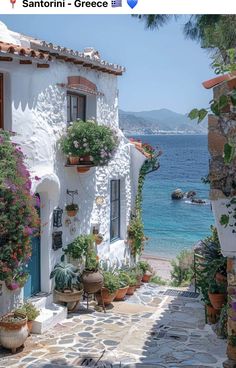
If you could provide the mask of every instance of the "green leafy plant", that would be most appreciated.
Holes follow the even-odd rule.
[[[150,264],[146,261],[139,261],[137,265],[142,271],[143,275],[148,271],[152,272],[151,271],[151,267]]]
[[[11,140],[12,134],[6,131],[0,130],[0,245],[1,249],[0,256],[0,280],[15,283],[19,281],[20,288],[27,280],[25,268],[29,261],[31,256],[31,237],[35,234],[38,229],[39,223],[38,215],[35,207],[34,198],[31,193],[31,187],[32,183],[30,178],[30,174],[24,163],[25,157],[20,147]]]
[[[33,321],[38,317],[40,313],[39,309],[32,304],[33,303],[27,302],[25,303],[14,311],[14,312],[18,314],[18,313],[22,313],[23,314],[27,317],[28,321]]]
[[[234,335],[230,335],[232,336],[228,336],[228,342],[230,345],[235,347],[236,345],[236,336]]]
[[[209,293],[214,294],[225,294],[227,289],[226,285],[222,283],[218,283],[214,280],[211,280],[209,286]]]
[[[130,284],[130,277],[126,271],[120,270],[120,273],[119,271],[118,276],[119,288],[123,288],[129,286]]]
[[[80,235],[71,243],[70,243],[64,251],[65,254],[68,255],[74,259],[76,259],[78,260],[86,256],[88,249],[93,241],[93,236],[91,235]]]
[[[118,290],[120,286],[118,276],[113,273],[108,271],[104,271],[106,272],[103,272],[104,282],[104,287],[108,289],[110,293],[113,293]]]
[[[142,220],[140,216],[133,216],[130,222],[128,229],[128,235],[129,239],[131,242],[131,247],[132,253],[133,255],[140,254],[141,254],[145,238],[144,231],[144,226]]]
[[[79,210],[79,206],[76,204],[72,203],[67,205],[66,206],[66,211],[78,211]]]
[[[164,286],[167,285],[167,281],[163,280],[160,276],[156,275],[154,276],[150,279],[150,282],[155,284]]]
[[[227,325],[228,317],[227,313],[228,309],[228,305],[227,304],[221,308],[220,316],[217,328],[217,335],[224,339],[227,338],[228,334],[227,329]]]
[[[54,278],[55,282],[55,289],[60,292],[64,292],[66,290],[73,290],[73,285],[78,286],[79,279],[78,278],[78,269],[71,264],[59,263],[61,264],[56,264],[53,270],[50,275],[50,279]]]
[[[172,282],[170,283],[174,286],[188,286],[191,282],[193,278],[194,273],[193,268],[193,253],[192,251],[182,250],[179,255],[177,255],[176,259],[171,262],[172,267],[171,276]]]
[[[61,149],[66,155],[75,156],[81,157],[89,155],[92,162],[97,165],[106,164],[112,157],[118,144],[118,140],[116,135],[114,131],[110,128],[104,125],[99,125],[93,121],[74,121],[68,129],[66,133],[60,140]]]

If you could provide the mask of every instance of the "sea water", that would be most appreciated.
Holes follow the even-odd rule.
[[[154,135],[139,137],[142,141],[158,147],[164,152],[160,159],[160,169],[146,176],[143,194],[143,217],[145,229],[145,233],[149,238],[144,252],[166,258],[173,258],[183,249],[191,249],[197,242],[210,234],[210,226],[214,221],[209,200],[209,186],[203,183],[201,178],[206,176],[208,172],[208,165],[209,157],[207,147],[207,136],[199,135]],[[187,198],[179,201],[173,201],[170,194],[177,188],[181,189],[185,192],[193,190],[197,193],[197,197],[205,200],[207,204],[203,205],[192,204]]]

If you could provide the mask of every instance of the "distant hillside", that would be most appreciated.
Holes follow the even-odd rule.
[[[167,109],[162,109],[158,110],[135,112],[127,112],[119,109],[120,128],[123,129],[126,135],[139,134],[141,135],[146,134],[207,134],[207,126],[206,121],[198,125],[195,121],[191,121],[186,115],[177,113]]]

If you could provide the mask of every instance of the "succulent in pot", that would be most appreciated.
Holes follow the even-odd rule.
[[[24,345],[24,343],[27,338],[29,333],[27,323],[27,317],[24,315],[18,315],[12,312],[5,315],[0,318],[0,344],[5,348],[9,349],[13,352],[11,353],[16,353],[16,349]]]
[[[77,216],[75,215],[77,214],[79,210],[79,206],[76,204],[72,203],[68,205],[66,205],[66,211],[68,216],[71,217]]]
[[[22,315],[22,314],[26,316],[27,318],[27,323],[29,331],[29,333],[31,333],[33,325],[33,321],[39,316],[40,312],[38,308],[36,306],[29,302],[26,302],[14,311],[15,315],[19,314]]]
[[[226,299],[226,285],[224,284],[219,284],[214,280],[212,280],[212,281],[209,285],[208,295],[212,306],[217,310],[222,308],[225,303]]]
[[[54,279],[55,284],[54,295],[56,301],[59,302],[66,303],[69,312],[73,311],[79,303],[83,293],[83,289],[79,281],[78,267],[77,268],[71,264],[67,264],[63,263],[56,264],[53,270],[50,275],[50,279]]]
[[[107,305],[111,304],[115,297],[118,289],[119,289],[119,283],[117,275],[110,271],[104,271],[103,274],[104,280],[104,284],[100,292],[96,293],[96,297],[99,305]]]
[[[148,283],[150,280],[153,274],[150,264],[146,261],[139,261],[137,265],[142,271],[143,275],[142,280],[142,282]]]
[[[114,300],[116,301],[120,301],[124,300],[125,296],[126,295],[129,288],[130,278],[127,272],[126,272],[122,270],[118,273],[118,279],[119,289],[118,289]]]

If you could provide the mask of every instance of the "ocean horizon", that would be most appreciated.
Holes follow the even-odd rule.
[[[134,138],[140,138],[144,143],[148,143],[162,150],[163,154],[160,159],[160,169],[146,176],[143,193],[143,217],[146,236],[149,238],[145,248],[145,253],[165,259],[173,259],[182,249],[191,249],[199,240],[203,239],[210,234],[210,227],[214,222],[209,199],[209,185],[203,183],[201,179],[207,175],[209,157],[207,145],[207,135],[178,134],[164,135],[135,135]],[[193,190],[197,193],[196,197],[205,200],[205,205],[192,204],[190,200],[186,198],[179,201],[172,201],[171,194],[177,187],[186,192]]]

